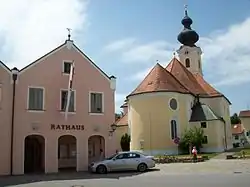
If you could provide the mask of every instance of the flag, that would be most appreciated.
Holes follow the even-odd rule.
[[[68,87],[67,96],[67,100],[65,112],[65,120],[67,120],[68,113],[71,97],[72,87],[73,83],[74,69],[75,69],[74,64],[74,60],[71,65],[69,79]]]

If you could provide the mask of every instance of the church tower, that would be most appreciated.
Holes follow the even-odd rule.
[[[187,7],[186,5],[185,9],[185,13],[184,17],[181,22],[184,27],[183,29],[178,36],[178,41],[182,44],[180,48],[177,51],[178,56],[180,61],[191,73],[195,74],[200,73],[198,74],[203,75],[202,71],[201,58],[202,51],[200,47],[196,46],[195,43],[199,40],[199,36],[195,31],[191,29],[191,24],[193,23],[192,19],[188,16]]]

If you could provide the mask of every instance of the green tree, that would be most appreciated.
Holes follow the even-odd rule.
[[[122,150],[123,151],[129,151],[130,149],[130,134],[129,136],[126,132],[121,138],[120,143]]]
[[[192,128],[186,129],[182,135],[180,141],[179,146],[180,150],[181,150],[185,153],[191,153],[191,148],[195,145],[198,151],[202,148],[202,144],[204,141],[204,132],[202,128],[194,127]]]
[[[241,122],[241,121],[238,115],[236,114],[238,113],[234,113],[230,118],[231,118],[231,124],[240,124]]]

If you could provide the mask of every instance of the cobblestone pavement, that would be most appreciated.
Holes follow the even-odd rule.
[[[157,175],[162,174],[160,175],[173,174],[191,174],[191,173],[195,174],[199,173],[200,174],[206,174],[225,173],[223,174],[241,173],[250,174],[250,160],[229,160],[213,159],[206,162],[198,163],[184,163],[166,164],[157,165],[160,170],[160,171],[152,173],[146,173],[146,175]]]
[[[83,172],[75,173],[63,173],[47,175],[29,175],[9,177],[0,177],[0,187],[8,186],[15,187],[63,187],[71,187],[74,185],[84,185],[84,187],[92,187],[96,186],[103,187],[117,187],[119,184],[119,187],[128,186],[132,187],[140,185],[151,187],[154,185],[161,186],[165,186],[171,183],[171,187],[177,186],[194,187],[201,187],[203,183],[206,186],[212,187],[211,182],[216,186],[217,182],[220,182],[220,187],[229,187],[239,185],[242,187],[250,187],[250,160],[224,160],[214,159],[203,163],[186,163],[164,164],[157,165],[157,169],[152,171],[141,174],[136,172],[116,173],[112,173],[105,175],[91,174]],[[180,176],[182,177],[180,181]],[[201,176],[203,177],[196,177]]]

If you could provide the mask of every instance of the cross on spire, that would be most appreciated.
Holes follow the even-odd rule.
[[[188,8],[188,5],[186,3],[184,6],[185,16],[189,15],[188,14],[187,12]]]
[[[67,28],[68,32],[68,40],[72,39],[71,38],[71,31],[72,29],[71,28]]]

